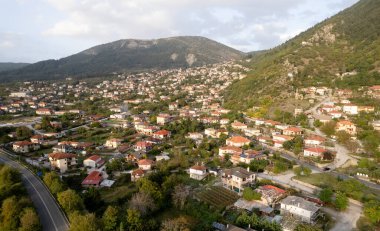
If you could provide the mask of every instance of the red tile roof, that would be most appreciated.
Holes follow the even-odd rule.
[[[248,126],[246,124],[239,122],[235,122],[230,125],[233,127],[243,127]]]
[[[102,180],[102,176],[101,172],[97,171],[94,171],[92,172],[83,180],[82,185],[99,185]]]
[[[88,158],[87,159],[95,161],[95,162],[101,159],[101,157],[97,155],[93,155]]]
[[[138,161],[138,165],[140,166],[141,165],[151,165],[155,162],[153,160],[147,159],[142,159]]]
[[[249,143],[250,141],[250,140],[244,137],[240,136],[235,136],[228,139],[229,142],[238,143]]]
[[[160,130],[156,132],[155,131],[154,135],[160,135],[167,136],[171,133],[169,131],[165,130]]]
[[[18,142],[14,142],[13,145],[20,146],[25,146],[31,145],[35,144],[29,141],[16,141]]]
[[[132,174],[134,176],[143,176],[144,175],[144,171],[141,169],[137,169],[133,171]]]
[[[60,159],[73,158],[77,156],[75,154],[65,153],[51,153],[50,155],[49,153],[49,158],[58,159]]]
[[[149,147],[154,146],[150,143],[145,141],[140,141],[136,143],[136,147]]]
[[[342,121],[338,121],[337,123],[338,127],[340,125],[348,125],[349,126],[354,125],[351,121],[345,120],[340,120]]]
[[[40,139],[45,138],[41,135],[35,135],[30,138],[32,139]]]
[[[286,128],[285,131],[298,132],[302,132],[302,129],[301,129],[297,127],[288,127],[290,128]]]
[[[207,168],[205,166],[195,165],[190,168],[196,170],[205,171]]]
[[[286,193],[286,191],[275,186],[271,185],[265,185],[261,187],[263,188],[261,189],[269,190],[273,190],[277,192],[277,193],[281,193],[282,194]]]

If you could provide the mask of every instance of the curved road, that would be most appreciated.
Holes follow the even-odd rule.
[[[35,207],[37,211],[44,231],[65,231],[69,229],[69,223],[67,219],[46,187],[32,172],[17,162],[13,161],[7,156],[7,152],[0,148],[0,162],[8,165],[20,171],[22,175],[22,179],[26,188]]]

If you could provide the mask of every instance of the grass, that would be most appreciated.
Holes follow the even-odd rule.
[[[102,200],[107,203],[109,204],[114,203],[119,203],[122,201],[129,199],[132,195],[134,193],[138,190],[136,188],[134,185],[131,185],[127,186],[121,186],[113,188],[107,189],[105,188],[100,190]]]
[[[335,191],[341,191],[347,194],[348,197],[364,202],[374,198],[380,199],[380,195],[376,190],[369,188],[357,180],[352,178],[344,180],[338,178],[327,173],[319,173],[315,174],[311,174],[310,176],[296,176],[295,179],[305,182],[318,187],[323,188],[329,187]]]
[[[237,194],[229,190],[219,186],[212,186],[211,188],[207,188],[199,193],[198,193],[197,197],[202,201],[218,209],[219,210],[221,210],[230,205],[234,203],[239,197]]]

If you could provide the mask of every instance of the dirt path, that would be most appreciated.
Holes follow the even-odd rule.
[[[349,207],[346,211],[342,212],[339,212],[334,210],[330,208],[325,207],[321,210],[328,214],[332,216],[332,217],[335,221],[335,225],[334,226],[330,231],[348,231],[352,230],[356,228],[356,224],[362,213],[362,207],[358,205],[352,203],[351,202]]]

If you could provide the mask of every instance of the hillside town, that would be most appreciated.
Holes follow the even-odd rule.
[[[260,105],[247,112],[236,112],[223,107],[223,92],[235,80],[243,79],[250,70],[243,65],[231,62],[201,67],[147,72],[130,75],[115,75],[112,80],[74,80],[68,77],[64,82],[34,81],[7,86],[0,102],[2,152],[7,153],[23,162],[40,175],[55,196],[63,192],[47,182],[47,175],[51,178],[57,177],[63,186],[73,190],[88,202],[98,204],[99,208],[88,205],[90,212],[103,212],[106,207],[121,202],[138,211],[142,216],[160,211],[170,218],[170,208],[159,204],[163,199],[173,197],[172,208],[182,214],[187,205],[186,215],[198,221],[198,230],[246,230],[247,219],[257,219],[257,225],[264,230],[299,230],[303,227],[316,227],[320,230],[341,230],[343,226],[350,230],[362,214],[362,197],[379,197],[380,169],[364,165],[374,157],[366,156],[369,141],[357,134],[364,129],[359,117],[376,118],[378,110],[372,103],[366,105],[355,99],[356,95],[364,95],[370,98],[378,98],[380,86],[359,89],[355,94],[352,90],[321,87],[310,87],[297,90],[295,98],[309,102],[310,108],[295,108],[293,112],[282,113],[278,120],[265,114],[262,118],[251,115],[260,110]],[[371,130],[380,130],[380,118],[368,121]],[[342,188],[319,181],[320,177],[336,182]],[[198,206],[204,210],[198,214],[190,209]],[[355,190],[339,191],[356,186]],[[91,195],[98,195],[95,203]]]

